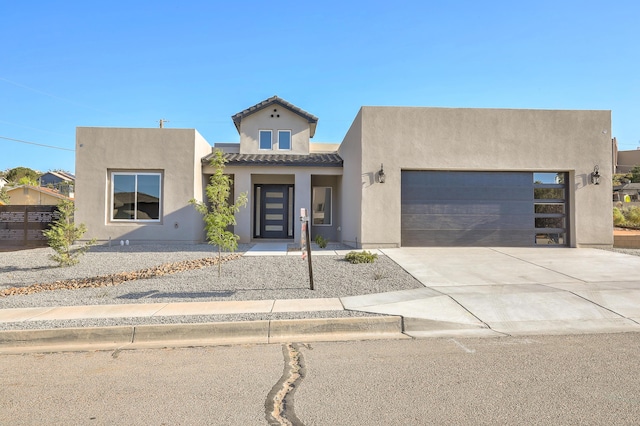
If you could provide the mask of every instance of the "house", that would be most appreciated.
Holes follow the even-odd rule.
[[[9,197],[9,205],[41,205],[54,206],[59,204],[63,200],[69,200],[72,199],[59,192],[48,188],[29,185],[20,185],[9,188],[7,187],[6,191]]]
[[[4,187],[4,186],[8,184],[8,182],[5,178],[0,176],[0,189]]]
[[[635,150],[629,150],[619,151],[615,148],[614,155],[614,167],[615,173],[624,174],[631,172],[632,169],[637,166],[640,166],[640,148]]]
[[[270,240],[300,242],[300,208],[309,210],[311,233],[358,248],[413,246],[537,246],[604,247],[612,245],[611,178],[612,147],[610,111],[531,110],[411,107],[361,107],[341,144],[312,143],[319,118],[279,97],[274,96],[231,116],[239,135],[239,143],[216,144],[228,161],[225,171],[234,177],[234,193],[247,192],[250,203],[236,215],[235,232],[243,243]],[[89,227],[86,237],[100,240],[127,239],[136,242],[202,242],[204,237],[202,218],[187,201],[192,198],[203,200],[208,177],[214,172],[208,163],[213,149],[195,129],[139,129],[78,127],[76,145],[76,219]]]
[[[50,171],[45,173],[40,177],[39,181],[41,186],[48,187],[55,189],[67,196],[73,197],[75,177],[74,175],[65,171]]]
[[[613,186],[613,202],[636,202],[640,201],[640,183],[625,182],[624,184],[618,185]]]

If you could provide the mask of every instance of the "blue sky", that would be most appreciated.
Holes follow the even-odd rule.
[[[42,171],[57,169],[75,171],[75,130],[76,126],[157,127],[159,118],[168,119],[167,128],[196,128],[210,143],[239,141],[230,116],[275,94],[320,118],[313,142],[340,142],[361,105],[612,110],[613,134],[622,149],[635,149],[640,143],[640,1],[510,1],[347,1],[181,1],[4,1],[0,7],[0,38],[3,42],[0,58],[0,171],[22,165]],[[56,149],[19,142],[15,140],[63,148]]]

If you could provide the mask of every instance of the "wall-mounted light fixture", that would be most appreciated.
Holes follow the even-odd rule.
[[[591,183],[595,185],[599,185],[600,184],[600,180],[599,167],[600,166],[596,165],[592,174],[591,175]]]
[[[385,183],[386,177],[383,168],[383,164],[381,164],[381,167],[377,174],[378,182],[381,183]]]

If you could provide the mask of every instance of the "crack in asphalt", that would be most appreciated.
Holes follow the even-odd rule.
[[[268,424],[272,426],[305,426],[296,416],[294,410],[294,395],[296,388],[303,379],[305,372],[303,357],[298,344],[289,343],[282,346],[284,361],[284,366],[283,373],[279,381],[276,383],[267,396],[265,404],[265,413]]]

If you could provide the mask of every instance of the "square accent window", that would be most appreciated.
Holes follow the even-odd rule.
[[[281,150],[291,150],[291,131],[287,130],[279,130],[278,133],[278,149]]]
[[[332,225],[332,187],[313,187],[312,210],[312,224],[315,225],[328,226]]]
[[[262,150],[271,150],[272,148],[272,131],[270,130],[260,130],[259,135],[259,149]]]
[[[133,221],[160,222],[161,200],[161,173],[112,172],[111,177],[111,221],[125,221],[129,222]]]

